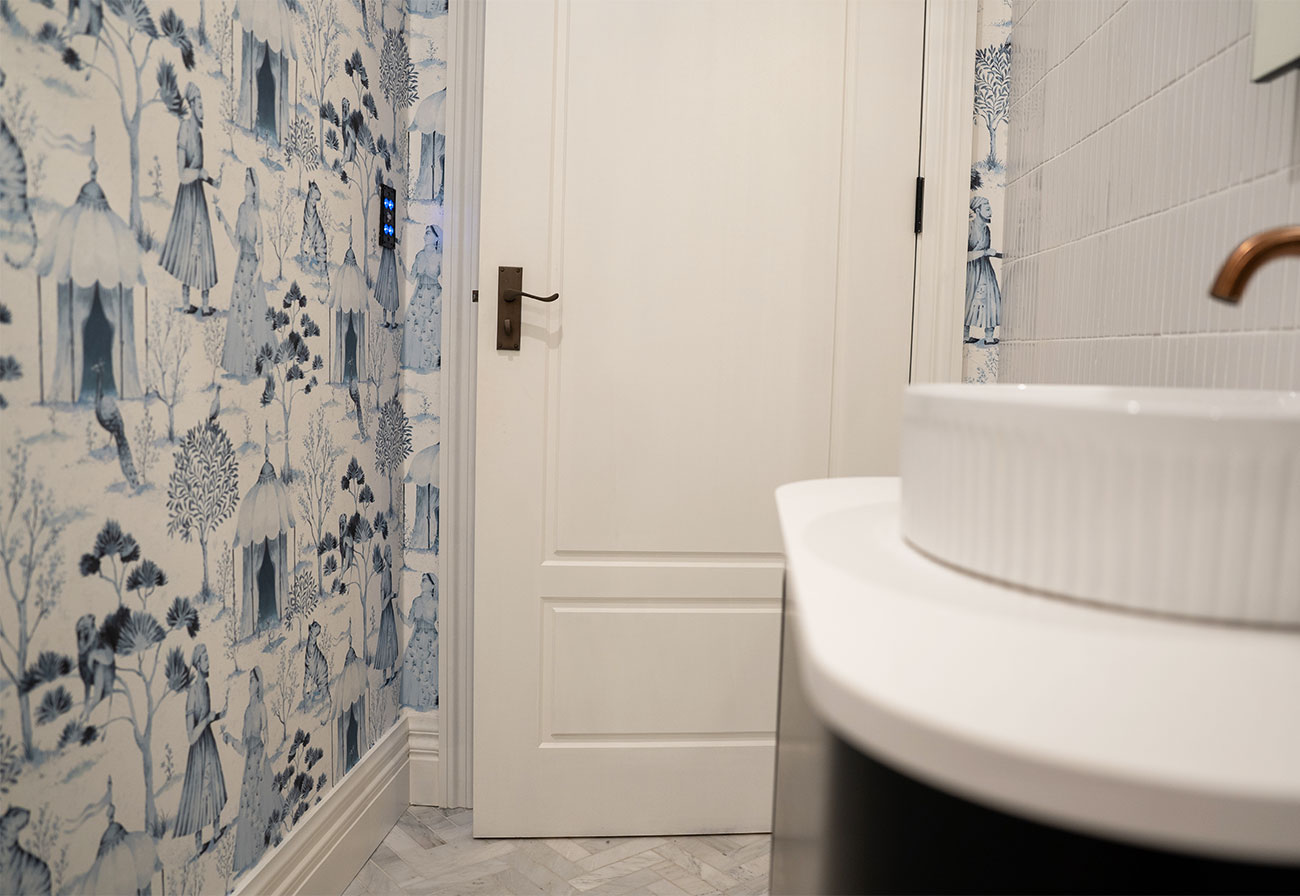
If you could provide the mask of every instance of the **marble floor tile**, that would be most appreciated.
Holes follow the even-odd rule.
[[[663,860],[652,848],[601,866],[569,881],[575,888],[581,891],[592,890],[604,884],[618,880],[630,874],[654,866]]]
[[[680,888],[670,881],[661,877],[660,879],[647,885],[646,891],[654,896],[689,896],[688,892]],[[652,871],[657,870],[652,867]]]
[[[345,896],[387,896],[391,894],[401,893],[401,888],[378,867],[373,861],[369,861],[345,891]]]
[[[574,888],[567,877],[557,873],[545,864],[536,860],[522,848],[518,848],[503,858],[509,865],[548,894],[571,894]],[[557,856],[560,862],[564,861]]]
[[[553,845],[556,841],[524,839],[512,841],[520,854],[528,858],[559,878],[568,881],[585,873],[584,869],[568,859]]]
[[[418,848],[428,850],[444,844],[446,840],[433,831],[430,827],[408,811],[399,820],[395,830],[399,830],[413,841]]]
[[[670,861],[666,860],[651,869],[661,876],[664,880],[690,896],[711,896],[720,892],[697,875]]]
[[[645,852],[665,842],[662,838],[648,837],[627,839],[607,849],[595,852],[575,863],[580,867],[589,872],[594,871]]]
[[[563,839],[545,839],[540,841],[571,862],[577,862],[591,853],[573,840]]]
[[[604,837],[527,839],[473,839],[471,810],[410,807],[345,891],[345,896],[476,896],[630,896],[643,893],[652,896],[762,896],[767,893],[771,837],[760,834],[739,834],[665,837]]]

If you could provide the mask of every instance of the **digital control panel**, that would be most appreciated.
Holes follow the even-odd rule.
[[[396,238],[396,192],[394,188],[386,185],[379,185],[380,211],[378,242],[381,247],[391,249],[395,248]]]

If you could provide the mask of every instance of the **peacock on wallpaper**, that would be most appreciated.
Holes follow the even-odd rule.
[[[0,894],[224,893],[286,835],[408,708],[424,712],[438,708],[439,397],[442,224],[445,154],[446,0],[0,0],[0,671]],[[395,250],[379,248],[377,184],[396,185],[406,223]]]

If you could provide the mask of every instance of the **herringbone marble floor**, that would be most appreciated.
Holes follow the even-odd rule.
[[[432,896],[550,894],[582,894],[586,896],[619,896],[623,894],[760,896],[768,891],[770,836],[760,835],[550,839],[472,839],[471,830],[472,811],[410,807],[345,892],[345,896]]]

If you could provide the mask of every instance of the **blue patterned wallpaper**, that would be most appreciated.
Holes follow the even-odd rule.
[[[444,88],[445,4],[375,0],[182,0],[148,7],[143,0],[0,0],[0,456],[0,893],[225,893],[277,844],[397,719],[403,703],[424,711],[437,707],[438,405],[442,119],[428,101]],[[378,247],[376,184],[398,186],[399,215],[411,217],[395,250]]]
[[[998,376],[1002,291],[1003,206],[1006,180],[1007,128],[1012,58],[1010,0],[980,0],[977,13],[978,25],[973,112],[973,138],[965,310],[963,336],[963,379],[969,383],[997,382]]]

